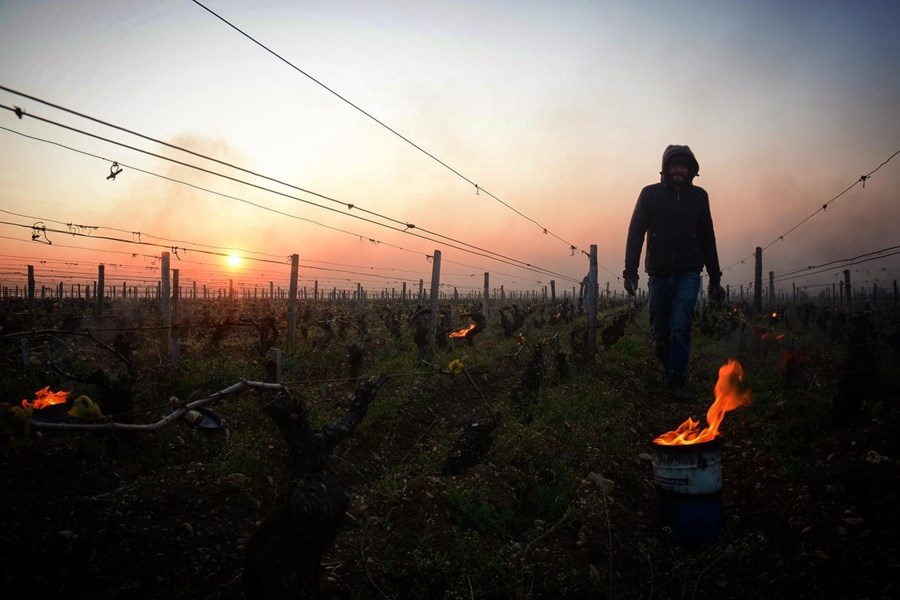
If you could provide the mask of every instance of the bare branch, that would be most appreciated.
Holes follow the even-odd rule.
[[[129,431],[155,433],[168,424],[178,419],[191,410],[249,389],[261,391],[267,390],[282,391],[288,391],[283,384],[249,381],[241,381],[203,398],[189,402],[177,408],[170,414],[154,423],[139,424],[110,421],[99,423],[85,423],[45,422],[33,418],[29,421],[32,428],[45,430],[80,431],[98,432],[103,431]]]

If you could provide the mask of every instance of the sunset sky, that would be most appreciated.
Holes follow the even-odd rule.
[[[696,184],[709,191],[725,285],[746,287],[753,281],[753,249],[765,246],[763,270],[777,275],[831,262],[842,267],[814,276],[779,278],[779,289],[806,285],[813,294],[836,281],[844,267],[852,270],[854,284],[891,285],[900,275],[900,251],[900,154],[900,114],[900,3],[895,0],[825,1],[504,2],[201,0],[204,5],[278,55],[279,59],[191,0],[80,1],[0,0],[0,85],[35,99],[0,89],[0,106],[25,110],[24,118],[5,108],[0,115],[0,283],[21,282],[25,265],[34,264],[40,281],[69,283],[95,280],[97,263],[105,263],[108,280],[153,281],[161,252],[178,247],[171,260],[183,280],[217,285],[231,277],[249,286],[287,281],[289,254],[300,254],[302,286],[319,279],[321,287],[391,289],[432,277],[428,254],[442,253],[442,282],[463,292],[480,288],[486,271],[494,288],[537,289],[555,279],[558,289],[571,290],[587,271],[590,244],[598,245],[601,284],[620,289],[627,224],[640,188],[659,179],[661,153],[667,144],[690,144],[701,164]],[[243,172],[151,141],[160,140],[247,170]],[[47,105],[38,99],[143,135],[134,135]],[[849,268],[840,261],[894,247]],[[50,232],[32,239],[37,224],[90,237]],[[233,178],[200,171],[153,155],[164,156]],[[107,180],[113,160],[124,170]]]

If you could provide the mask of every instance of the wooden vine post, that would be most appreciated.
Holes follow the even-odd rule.
[[[169,252],[162,252],[161,257],[160,301],[162,315],[161,346],[163,356],[169,358],[171,347],[171,316],[170,293],[170,256]]]
[[[36,306],[35,289],[36,285],[33,265],[27,265],[27,272],[28,283],[27,296],[27,300],[30,313],[30,317],[32,324],[36,321]]]
[[[755,253],[755,270],[754,293],[753,312],[758,315],[762,313],[762,248],[757,246]]]
[[[486,319],[489,317],[489,283],[490,277],[488,272],[485,272],[484,275],[483,292],[482,313]]]
[[[433,258],[433,262],[430,297],[430,313],[428,325],[428,347],[427,358],[430,362],[434,358],[438,315],[439,309],[440,264],[441,262],[441,254],[440,250],[435,250]]]
[[[895,319],[898,314],[898,285],[897,280],[893,280],[893,308]]]
[[[180,366],[180,348],[178,340],[179,338],[178,332],[181,319],[180,314],[180,290],[179,269],[172,269],[172,293],[170,298],[171,306],[171,320],[175,325],[171,335],[170,357],[172,365],[177,368]]]
[[[95,297],[95,316],[102,316],[103,312],[103,305],[105,294],[105,265],[101,264],[98,267],[98,286],[97,293]]]
[[[299,254],[291,254],[291,268],[288,305],[288,335],[287,343],[290,348],[294,346],[295,339],[297,316],[297,300],[298,280],[299,258]]]
[[[852,308],[852,296],[851,285],[850,270],[846,268],[843,272],[844,278],[844,288],[846,292],[846,303],[848,308]]]
[[[595,353],[597,322],[596,320],[598,283],[597,282],[598,266],[598,252],[596,244],[590,244],[588,289],[587,294],[588,325],[587,356],[588,360],[593,361]]]

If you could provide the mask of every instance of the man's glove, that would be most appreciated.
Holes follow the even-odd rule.
[[[708,291],[710,302],[715,305],[721,305],[725,303],[726,299],[726,293],[723,287],[717,282],[710,282]]]
[[[632,296],[635,296],[638,284],[638,278],[634,277],[626,277],[624,280],[624,288],[627,293]]]

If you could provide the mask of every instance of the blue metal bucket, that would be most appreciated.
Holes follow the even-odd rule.
[[[664,530],[675,544],[696,545],[713,541],[721,531],[723,520],[722,480],[720,461],[720,442],[716,439],[704,443],[672,446],[654,444],[653,473],[657,493],[659,517]]]

